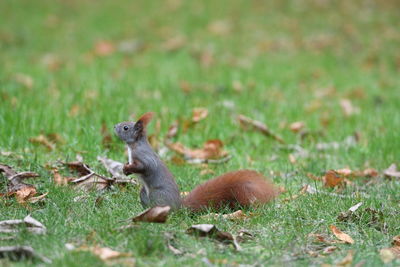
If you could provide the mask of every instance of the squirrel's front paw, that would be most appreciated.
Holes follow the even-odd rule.
[[[123,168],[123,172],[125,175],[129,175],[134,173],[133,168],[134,168],[133,164],[130,164],[128,163],[124,165]]]

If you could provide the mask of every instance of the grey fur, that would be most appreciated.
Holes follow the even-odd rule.
[[[137,161],[144,167],[137,171],[143,183],[143,187],[140,193],[141,203],[143,207],[156,206],[165,206],[167,205],[174,209],[179,208],[181,204],[180,192],[173,176],[166,166],[152,148],[148,142],[144,127],[142,123],[139,120],[137,123],[129,122],[123,122],[114,126],[117,136],[129,146],[131,154],[132,161]]]

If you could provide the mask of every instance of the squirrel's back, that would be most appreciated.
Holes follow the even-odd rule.
[[[209,207],[219,208],[219,207],[227,205],[233,208],[238,205],[245,206],[258,203],[260,204],[265,203],[273,199],[278,193],[277,189],[261,174],[255,171],[249,170],[238,170],[240,171],[229,172],[208,181],[198,186],[190,192],[188,196],[183,199],[183,205],[194,211]]]

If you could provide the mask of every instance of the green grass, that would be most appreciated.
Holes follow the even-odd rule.
[[[353,263],[365,262],[363,266],[380,266],[379,249],[390,246],[391,238],[399,234],[400,181],[379,179],[376,184],[368,184],[361,178],[340,193],[347,197],[334,197],[325,193],[332,191],[306,177],[307,173],[321,174],[326,170],[339,168],[364,169],[366,165],[382,171],[394,162],[399,164],[400,86],[400,40],[398,12],[399,4],[395,1],[170,1],[40,1],[6,0],[0,2],[0,150],[16,152],[22,159],[0,156],[0,162],[9,164],[21,171],[29,170],[38,172],[42,177],[32,181],[40,192],[49,192],[45,203],[21,206],[14,199],[0,198],[0,220],[22,218],[30,213],[48,228],[48,234],[39,236],[21,232],[12,241],[0,241],[0,246],[21,244],[30,246],[53,261],[53,266],[101,266],[102,262],[87,252],[73,252],[66,250],[65,243],[95,244],[134,254],[138,266],[206,265],[201,259],[207,258],[216,264],[313,265],[338,263],[351,249],[355,252]],[[103,193],[104,201],[98,206],[94,205],[99,193],[91,192],[85,201],[73,202],[74,197],[83,194],[71,188],[55,187],[51,174],[43,165],[58,160],[73,160],[79,153],[95,170],[102,170],[95,157],[102,155],[125,162],[124,145],[113,136],[112,149],[106,150],[102,145],[101,127],[103,122],[111,132],[114,123],[135,118],[148,110],[158,113],[149,133],[155,133],[157,120],[161,128],[157,136],[161,141],[172,122],[178,118],[190,119],[192,107],[205,107],[210,111],[207,118],[177,137],[178,141],[192,147],[200,146],[205,140],[219,138],[233,157],[227,164],[209,166],[217,174],[241,168],[255,169],[263,173],[288,191],[271,204],[251,211],[256,215],[247,221],[207,220],[183,211],[174,213],[166,224],[140,224],[136,229],[117,231],[122,221],[143,210],[138,201],[138,188],[117,189]],[[243,252],[235,252],[230,246],[221,246],[209,239],[197,239],[184,233],[191,224],[213,222],[221,229],[234,233],[243,228],[255,234],[255,238],[242,244]],[[235,121],[235,114],[243,114],[262,121],[290,144],[300,144],[312,154],[307,158],[299,158],[295,165],[289,162],[287,150],[279,149],[277,143],[255,132],[243,132]],[[314,245],[307,236],[311,233],[329,233],[331,223],[355,238],[355,245],[338,245],[338,251],[324,257],[312,257],[307,253]],[[213,175],[200,176],[200,168],[189,164],[176,165],[166,160],[182,191],[187,191]],[[339,213],[362,201],[362,209],[369,207],[382,211],[386,230],[369,225],[371,215],[362,211],[360,221],[338,222]],[[93,55],[94,45],[102,39],[116,44],[128,40],[143,42],[144,50],[128,53],[118,51],[103,57]],[[42,133],[59,133],[66,142],[51,152],[27,140]],[[316,143],[341,141],[355,132],[360,133],[360,141],[353,147],[319,152],[315,149]],[[287,125],[296,121],[304,121],[308,130],[315,134],[301,142],[297,135],[288,130]],[[183,256],[175,257],[165,245],[164,232],[176,233],[175,245],[187,253]],[[296,194],[305,182],[314,185],[319,192],[284,203],[283,198]],[[344,116],[339,103],[342,98],[350,99],[361,112],[348,117]],[[171,52],[164,49],[164,41],[183,35],[186,41],[183,47]],[[221,35],[211,32],[209,24],[219,20],[230,29]],[[211,50],[214,60],[210,66],[201,66],[197,55]],[[28,75],[33,82],[31,88],[18,81],[16,74]],[[14,263],[0,259],[3,266],[28,266],[29,262]],[[59,62],[54,70],[49,70],[48,63],[51,56]],[[189,83],[192,89],[188,94],[180,89],[182,81]],[[238,92],[232,87],[235,81],[243,84],[243,90]],[[77,115],[70,114],[74,106],[78,107]]]

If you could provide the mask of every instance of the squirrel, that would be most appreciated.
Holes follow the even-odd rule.
[[[128,151],[128,163],[124,165],[123,171],[125,175],[137,174],[143,185],[140,194],[141,203],[144,208],[156,206],[169,206],[173,209],[177,209],[183,206],[193,211],[200,211],[206,208],[213,208],[218,209],[228,206],[232,208],[239,206],[249,206],[255,204],[263,204],[275,198],[278,193],[277,188],[261,174],[252,170],[240,170],[226,173],[210,180],[198,186],[188,194],[185,198],[181,198],[179,189],[174,177],[167,167],[150,145],[146,133],[146,128],[155,113],[149,112],[143,115],[135,122],[122,122],[115,125],[114,129],[117,136],[126,143]]]

